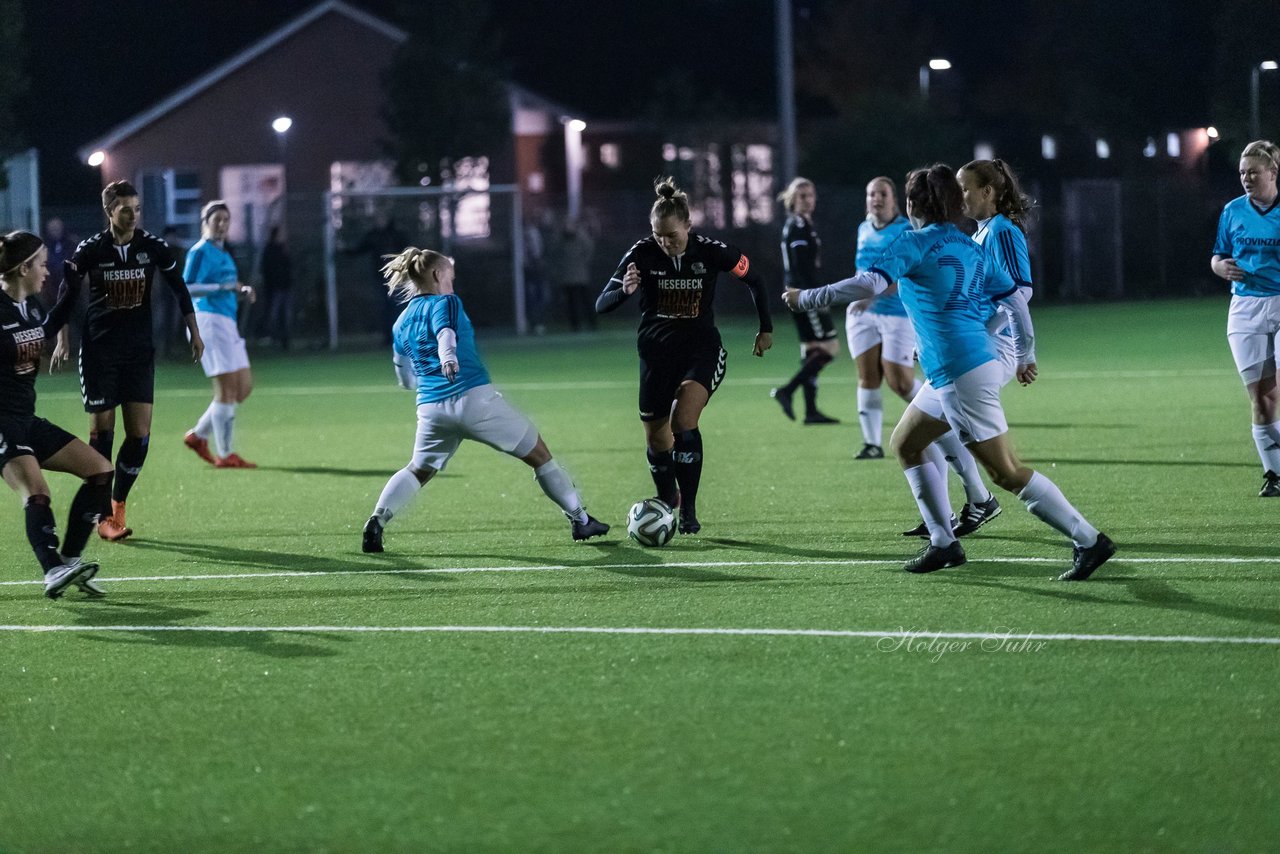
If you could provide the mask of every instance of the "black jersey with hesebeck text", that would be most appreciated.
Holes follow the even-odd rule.
[[[639,293],[641,317],[638,333],[639,343],[674,345],[698,342],[716,333],[713,312],[716,280],[721,272],[731,272],[739,278],[745,277],[750,267],[747,256],[725,243],[690,232],[685,253],[675,258],[666,255],[652,235],[640,240],[624,255],[611,281],[620,283],[629,265],[634,262],[640,273]]]
[[[114,353],[145,352],[152,350],[151,290],[156,273],[160,272],[177,298],[182,316],[194,312],[190,296],[180,274],[172,248],[163,240],[141,229],[136,230],[132,239],[126,245],[116,245],[109,229],[83,241],[68,262],[68,275],[63,287],[71,287],[73,300],[85,275],[89,277],[90,288],[86,320],[85,345],[108,348]]]
[[[0,415],[27,417],[34,415],[36,397],[35,384],[46,339],[44,324],[45,317],[38,300],[33,296],[19,303],[5,293],[0,292]]]

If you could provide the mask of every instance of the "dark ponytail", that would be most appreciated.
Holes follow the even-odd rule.
[[[980,187],[992,186],[994,190],[994,199],[996,212],[1005,216],[1021,229],[1025,231],[1026,221],[1035,204],[1034,200],[1024,194],[1015,174],[1004,160],[998,158],[990,160],[974,160],[964,166],[961,171],[970,173],[977,177]]]
[[[30,232],[24,231],[14,231],[0,237],[0,276],[6,277],[13,273],[24,263],[32,258],[44,244],[40,237]]]
[[[945,164],[939,163],[932,166],[911,171],[907,177],[905,195],[914,216],[926,224],[941,223],[959,224],[962,216],[963,196],[954,172]]]

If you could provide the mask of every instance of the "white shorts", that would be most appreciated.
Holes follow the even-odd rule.
[[[420,470],[429,468],[442,472],[464,438],[475,440],[518,458],[526,457],[537,444],[538,430],[531,421],[507,402],[492,384],[485,384],[445,400],[419,405],[417,409],[418,424],[412,461],[413,467]]]
[[[1000,400],[1000,389],[1005,382],[1006,367],[999,359],[985,363],[963,374],[948,386],[937,390],[927,381],[909,404],[935,420],[945,421],[954,429],[964,444],[985,441],[1007,433],[1008,426]]]
[[[1015,378],[1018,366],[1016,346],[1012,338],[1004,335],[993,335],[997,349],[998,360],[1001,364],[1004,372],[1002,376],[1001,387],[1007,384]]]
[[[1228,342],[1238,370],[1244,383],[1248,385],[1255,384],[1265,377],[1275,376],[1277,369],[1276,361],[1277,337],[1280,332],[1280,296],[1260,297],[1232,295],[1227,324]]]
[[[917,340],[909,318],[905,316],[881,314],[868,311],[858,312],[850,310],[846,312],[846,336],[851,356],[856,359],[860,355],[878,345],[882,347],[880,360],[908,367],[914,368]]]
[[[209,312],[197,311],[195,315],[198,328],[205,347],[201,360],[201,364],[206,376],[211,377],[233,373],[250,366],[244,339],[240,336],[235,320],[225,315]]]

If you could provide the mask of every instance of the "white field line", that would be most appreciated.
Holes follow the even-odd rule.
[[[1235,377],[1234,373],[1228,369],[1193,369],[1189,370],[1109,371],[1045,372],[1036,381],[1057,380],[1097,380],[1152,379],[1205,377]],[[368,385],[262,386],[254,389],[255,396],[317,396],[407,393],[397,386],[380,382]],[[636,384],[634,380],[620,381],[586,381],[498,383],[499,388],[516,392],[554,392],[604,390],[633,390]],[[210,396],[207,388],[195,389],[176,389],[164,391],[164,396],[170,398],[204,398]],[[752,377],[735,380],[733,384],[751,386],[770,386],[778,384],[776,379]],[[79,392],[52,392],[40,394],[41,400],[80,400]],[[833,377],[823,381],[838,385],[852,385],[856,380],[851,377]]]
[[[1280,638],[1272,637],[1088,634],[1065,633],[961,632],[898,630],[851,630],[760,628],[679,627],[511,626],[471,626],[449,625],[423,626],[238,626],[108,625],[104,626],[0,625],[0,632],[46,633],[63,632],[124,632],[147,633],[173,632],[214,633],[385,633],[408,634],[440,633],[555,634],[646,635],[673,636],[749,636],[847,638],[873,638],[879,641],[902,641],[895,648],[924,641],[963,641],[996,642],[1008,648],[1025,650],[1028,642],[1072,641],[1083,642],[1242,645],[1280,646]]]
[[[537,572],[576,570],[655,569],[682,568],[701,569],[765,567],[829,567],[896,566],[903,562],[899,559],[833,560],[683,562],[506,566],[456,567],[418,569],[381,566],[372,563],[368,569],[353,570],[275,571],[222,574],[135,576],[97,576],[95,581],[100,583],[198,581],[222,581],[252,579],[337,577],[341,576]],[[1130,564],[1251,564],[1280,566],[1280,558],[1184,557],[1154,558],[1136,558],[1120,557],[1119,562]],[[1067,558],[1021,557],[971,559],[968,564],[996,564],[1005,563],[1066,565]],[[41,579],[0,581],[0,586],[22,586],[42,584]]]

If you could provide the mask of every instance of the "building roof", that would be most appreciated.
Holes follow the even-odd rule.
[[[384,20],[339,0],[324,0],[229,59],[215,67],[149,108],[110,130],[102,137],[80,148],[77,152],[83,162],[94,151],[107,150],[210,88],[308,26],[328,13],[340,14],[363,26],[375,31],[396,42],[402,42],[408,38],[408,33]]]

